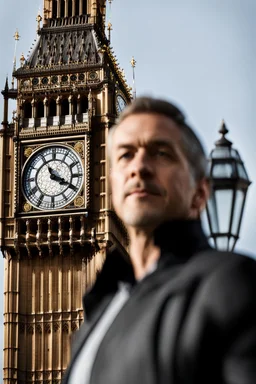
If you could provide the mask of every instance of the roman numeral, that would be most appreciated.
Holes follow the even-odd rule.
[[[67,198],[65,194],[63,192],[62,194],[63,198],[66,202],[67,200]]]
[[[26,181],[31,182],[35,181],[35,178],[30,178]]]
[[[52,148],[52,159],[55,160],[56,158],[56,148]]]
[[[42,156],[44,155],[40,155],[40,157],[45,165],[46,162],[46,159]]]
[[[80,173],[74,173],[73,175],[72,173],[72,178],[78,177],[82,177],[82,174]]]
[[[78,188],[72,184],[71,185],[70,183],[69,188],[75,191],[78,191]]]
[[[38,187],[36,185],[34,188],[30,190],[29,195],[30,196],[34,194],[38,191]]]
[[[78,164],[78,161],[74,161],[76,162],[73,162],[70,166],[71,169]]]
[[[44,199],[44,195],[42,193],[39,198],[38,203],[41,204],[43,199]]]
[[[53,195],[51,198],[51,207],[54,207],[55,198]]]

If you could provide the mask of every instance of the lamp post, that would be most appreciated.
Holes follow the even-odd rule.
[[[209,159],[209,178],[211,185],[211,195],[207,205],[206,209],[210,232],[210,236],[213,240],[215,247],[220,250],[224,250],[233,251],[236,243],[239,237],[239,233],[244,210],[247,191],[250,183],[248,176],[238,151],[232,148],[232,143],[224,136],[229,133],[223,120],[219,132],[223,136],[215,143],[215,147],[211,152]]]

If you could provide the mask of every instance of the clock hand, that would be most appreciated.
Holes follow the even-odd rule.
[[[61,178],[61,180],[59,182],[60,185],[69,185],[70,183],[69,182],[64,180],[64,178]]]
[[[70,183],[69,184],[69,188],[70,188],[75,191],[79,190],[78,189],[77,187]]]
[[[65,182],[64,178],[62,178],[59,176],[57,171],[53,169],[49,166],[48,165],[48,170],[50,173],[50,179],[53,180],[54,180],[60,183],[63,182]]]
[[[48,170],[51,175],[53,174],[53,169],[49,166],[48,165]]]
[[[59,181],[60,185],[68,185],[68,187],[75,191],[79,190],[78,189],[78,188],[69,182],[64,180],[65,179],[63,179]]]
[[[64,179],[57,175],[52,173],[50,176],[50,179],[55,181],[59,182],[59,183],[63,181]]]

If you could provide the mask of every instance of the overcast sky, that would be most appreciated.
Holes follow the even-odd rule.
[[[121,65],[125,70],[128,82],[132,84],[132,74],[130,62],[133,55],[137,61],[136,72],[137,95],[147,94],[164,97],[176,103],[186,114],[190,122],[202,139],[208,152],[212,149],[214,141],[219,138],[218,131],[222,119],[224,118],[230,133],[228,137],[239,151],[245,163],[250,178],[253,182],[249,190],[241,231],[241,237],[235,249],[255,255],[256,219],[256,204],[255,200],[256,190],[255,142],[256,134],[255,110],[256,104],[256,22],[256,0],[157,0],[131,0],[127,1],[112,0],[111,20],[113,27],[111,43]],[[43,9],[43,2],[38,0],[2,0],[0,19],[0,46],[1,52],[0,75],[0,84],[3,89],[7,73],[11,80],[15,42],[13,36],[17,27],[21,36],[17,46],[17,64],[22,51],[26,57],[36,36],[36,17],[39,8]],[[3,99],[0,103],[0,114],[2,115]]]

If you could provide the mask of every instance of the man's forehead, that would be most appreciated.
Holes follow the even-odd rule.
[[[117,146],[122,142],[131,141],[131,142],[139,140],[145,141],[156,142],[160,141],[165,142],[176,142],[180,140],[181,135],[180,130],[176,123],[170,118],[163,115],[155,114],[143,113],[127,116],[116,128],[114,134],[114,141]]]

